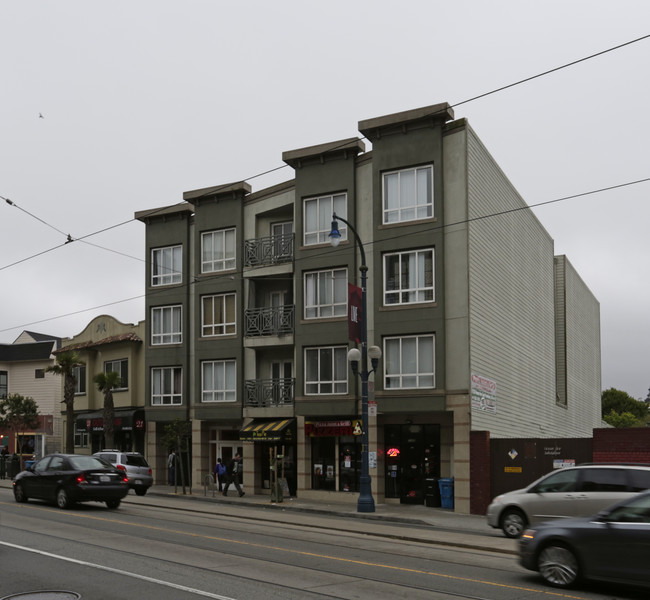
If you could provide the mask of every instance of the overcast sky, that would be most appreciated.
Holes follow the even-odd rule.
[[[144,224],[132,220],[136,211],[182,202],[183,191],[247,179],[254,191],[293,177],[288,166],[258,179],[253,176],[284,165],[281,152],[358,135],[357,121],[442,102],[457,104],[507,85],[650,34],[650,1],[439,1],[331,0],[327,2],[289,1],[112,0],[4,1],[0,3],[0,195],[16,204],[0,203],[0,343],[12,343],[24,329],[65,337],[76,335],[97,315],[110,314],[127,324],[144,319]],[[455,107],[456,118],[465,117],[529,205],[650,178],[649,38],[500,92]],[[650,387],[649,181],[533,209],[555,241],[555,254],[566,254],[601,304],[602,388],[616,387],[642,400]],[[68,233],[75,239],[106,229],[103,233],[64,245]]]

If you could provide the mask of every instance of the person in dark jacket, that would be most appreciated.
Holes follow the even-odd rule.
[[[240,479],[242,471],[242,460],[240,455],[238,452],[233,459],[229,463],[227,467],[227,472],[228,478],[223,492],[223,496],[227,496],[228,489],[231,483],[234,485],[239,494],[240,498],[246,493],[241,490]]]

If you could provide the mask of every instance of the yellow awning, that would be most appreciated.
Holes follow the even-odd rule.
[[[295,438],[294,432],[291,426],[294,422],[294,418],[288,419],[269,421],[255,420],[245,427],[240,430],[239,439],[243,441],[282,442],[293,442]]]

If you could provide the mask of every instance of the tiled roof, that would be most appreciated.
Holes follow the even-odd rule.
[[[68,345],[54,352],[56,354],[72,351],[95,348],[101,346],[121,342],[132,342],[141,343],[142,339],[134,333],[128,333],[111,336],[97,341],[93,341],[81,342],[82,343]]]

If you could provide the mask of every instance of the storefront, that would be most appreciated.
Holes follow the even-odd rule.
[[[403,424],[399,425],[385,425],[384,430],[385,483],[385,498],[399,498],[401,503],[423,504],[425,500],[425,492],[428,481],[440,479],[440,425],[434,424]]]
[[[305,441],[310,444],[311,458],[311,489],[316,490],[351,492],[359,492],[359,483],[361,471],[361,455],[362,451],[361,436],[361,420],[349,418],[335,421],[325,420],[305,421]]]
[[[284,495],[295,496],[297,487],[296,432],[295,418],[271,421],[263,420],[254,420],[239,431],[239,441],[255,442],[255,463],[254,467],[259,485],[264,489],[270,489],[274,475],[278,476]]]
[[[145,453],[145,419],[144,410],[122,409],[115,409],[113,422],[114,430],[114,443],[115,449]],[[91,453],[104,449],[104,428],[103,411],[79,414],[75,422],[75,433],[80,434],[87,434]]]

